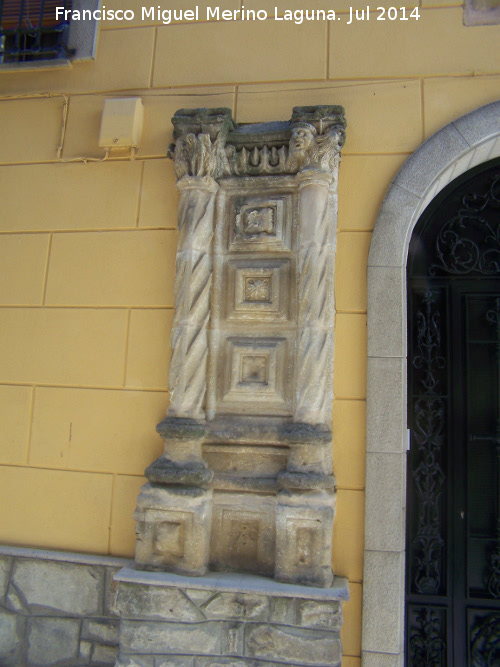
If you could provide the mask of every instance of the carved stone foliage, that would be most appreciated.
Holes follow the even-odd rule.
[[[336,235],[337,175],[345,132],[343,109],[335,106],[295,107],[289,121],[236,126],[228,109],[179,110],[173,118],[174,144],[169,148],[181,194],[178,217],[179,236],[176,262],[175,313],[171,336],[170,401],[166,419],[157,427],[165,442],[165,453],[145,470],[149,483],[140,493],[136,515],[138,525],[137,562],[144,568],[199,574],[208,567],[274,574],[277,580],[326,587],[332,582],[331,543],[336,490],[331,457],[331,412],[333,378],[334,272]],[[202,522],[199,544],[192,537]],[[187,515],[180,514],[185,499]]]
[[[176,176],[179,180],[184,176],[202,177],[207,176],[215,178],[228,175],[230,171],[225,150],[225,144],[228,133],[234,126],[229,109],[222,108],[220,109],[182,110],[173,117],[175,144],[170,145],[168,155],[174,159]]]

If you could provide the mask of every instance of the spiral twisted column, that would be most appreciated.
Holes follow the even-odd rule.
[[[167,416],[196,419],[205,419],[204,404],[207,382],[208,338],[208,327],[210,316],[210,297],[212,278],[212,254],[211,250],[214,227],[214,206],[216,193],[219,187],[216,181],[209,176],[201,177],[184,176],[176,184],[181,193],[178,215],[179,238],[176,258],[175,299],[175,313],[171,335],[172,352],[169,376],[170,400]]]
[[[286,470],[277,475],[281,489],[277,496],[276,519],[276,551],[275,578],[280,581],[326,587],[332,583],[331,549],[336,497],[334,477],[332,473],[332,449],[331,416],[333,393],[334,281],[336,233],[336,186],[341,147],[345,138],[343,110],[337,107],[300,107],[294,109],[289,147],[289,166],[295,173],[298,192],[298,226],[296,259],[297,281],[297,320],[295,370],[296,375],[294,423],[288,427],[289,453]]]
[[[335,216],[336,200],[332,195],[333,178],[329,173],[311,169],[297,173],[299,184],[299,217],[300,223],[297,258],[298,290],[297,372],[295,421],[312,424],[330,424],[333,393],[332,381],[333,371],[334,278],[335,247],[336,243]]]
[[[216,180],[228,172],[225,148],[226,135],[233,125],[230,109],[185,109],[177,112],[173,118],[175,143],[169,148],[169,156],[174,159],[177,186],[181,193],[178,214],[179,235],[176,258],[176,276],[174,288],[175,312],[171,338],[172,351],[169,376],[170,402],[166,418],[156,427],[165,444],[165,452],[144,471],[149,482],[142,487],[134,516],[136,523],[136,566],[141,569],[166,570],[181,574],[202,575],[208,568],[211,530],[213,474],[202,457],[202,446],[206,432],[205,413],[205,396],[207,388],[208,334],[212,277],[212,246],[215,200],[219,186]]]

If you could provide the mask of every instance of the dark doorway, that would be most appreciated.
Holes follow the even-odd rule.
[[[406,662],[410,667],[500,667],[500,172],[500,160],[494,160],[468,172],[445,188],[426,210],[414,230],[408,256],[408,410],[412,441],[408,455],[407,482]]]

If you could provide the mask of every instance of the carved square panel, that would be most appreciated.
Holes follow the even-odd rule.
[[[262,574],[272,574],[274,567],[275,535],[275,498],[252,496],[252,508],[249,512],[248,506],[250,498],[232,494],[223,494],[214,496],[213,518],[212,523],[211,556],[212,565],[237,571],[258,572]]]
[[[278,473],[286,469],[289,453],[289,447],[267,447],[262,445],[248,446],[240,444],[236,446],[232,445],[211,444],[203,446],[203,456],[208,465],[216,474],[231,475],[239,477],[276,477]]]
[[[227,287],[226,291],[227,316],[229,320],[261,320],[269,321],[290,319],[291,304],[293,299],[293,287],[291,283],[291,265],[290,260],[249,260],[229,260],[227,264]]]
[[[230,515],[225,517],[226,521],[230,553],[231,560],[236,563],[241,563],[245,562],[250,565],[257,560],[260,523],[260,518],[257,514],[249,512],[243,512],[238,515],[234,512],[225,513]]]
[[[193,514],[189,512],[173,511],[166,511],[148,508],[145,513],[145,520],[148,527],[148,537],[145,541],[150,541],[151,557],[155,563],[176,564],[183,561],[186,555],[186,546],[192,532]]]
[[[286,538],[288,558],[288,568],[291,574],[295,570],[299,570],[303,568],[312,569],[316,568],[319,563],[319,556],[322,551],[323,528],[320,521],[294,517],[288,517],[286,524]]]
[[[296,558],[295,565],[299,567],[305,566],[310,567],[316,566],[317,555],[321,545],[321,534],[318,530],[317,523],[309,522],[309,525],[302,525],[296,526],[295,535],[295,550]]]
[[[241,355],[241,370],[239,384],[249,384],[253,383],[266,386],[269,384],[269,357],[265,355],[250,355]]]
[[[184,523],[169,521],[159,523],[154,526],[153,545],[153,552],[156,554],[164,554],[168,553],[173,556],[183,557],[184,553]]]
[[[290,193],[277,194],[270,196],[250,194],[233,196],[229,210],[229,251],[276,250],[291,250],[291,232],[293,212],[292,205],[292,197]]]
[[[288,414],[291,410],[291,399],[290,386],[291,360],[289,340],[284,337],[254,337],[232,336],[227,338],[222,349],[223,360],[219,367],[224,370],[219,377],[219,407],[222,411],[263,414]]]
[[[271,278],[273,277],[270,275],[257,276],[259,277],[251,276],[244,276],[243,293],[244,297],[243,301],[247,303],[272,303]]]

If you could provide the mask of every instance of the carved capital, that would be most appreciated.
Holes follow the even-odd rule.
[[[304,168],[302,171],[298,172],[296,176],[298,184],[299,191],[308,186],[313,185],[321,186],[327,188],[331,185],[335,178],[335,173],[332,171],[321,170],[317,168]]]
[[[187,175],[180,177],[176,184],[177,188],[180,192],[192,190],[196,192],[196,193],[201,192],[210,194],[214,194],[218,191],[219,187],[218,183],[211,176],[195,177]]]
[[[225,145],[228,133],[234,126],[230,110],[225,108],[217,109],[184,109],[177,111],[172,119],[175,143],[169,147],[168,156],[174,159],[176,177],[180,179],[185,176],[198,177],[211,177],[216,178],[229,175],[230,171],[225,149]]]
[[[291,119],[291,134],[289,146],[288,169],[292,172],[300,172],[304,170],[317,170],[325,172],[332,172],[338,167],[340,152],[345,140],[345,122],[343,108],[338,106],[318,106],[314,107],[295,107]]]

